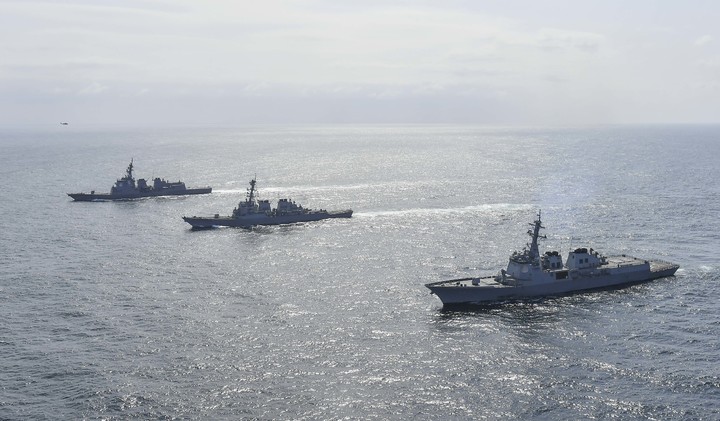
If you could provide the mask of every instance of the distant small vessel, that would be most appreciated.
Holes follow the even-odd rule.
[[[67,122],[61,122],[60,125],[69,125],[69,123]]]
[[[277,207],[273,209],[268,200],[257,200],[256,180],[252,179],[244,201],[239,203],[230,216],[222,216],[218,214],[208,217],[183,217],[183,219],[195,229],[205,229],[217,226],[239,227],[248,228],[259,225],[275,225],[324,220],[331,218],[351,218],[353,210],[332,211],[307,209],[288,199],[279,199]]]
[[[160,178],[154,178],[152,186],[148,185],[145,179],[138,179],[137,183],[133,176],[133,159],[127,168],[125,176],[117,180],[109,193],[95,193],[95,190],[90,193],[67,193],[76,201],[92,201],[133,199],[147,197],[181,195],[187,195],[206,194],[211,193],[212,189],[211,187],[196,188],[188,189],[183,182],[179,181],[175,182],[169,182]]]
[[[578,248],[569,253],[565,264],[557,251],[549,251],[541,255],[538,248],[538,238],[547,238],[540,235],[541,223],[540,212],[532,225],[534,229],[527,231],[532,239],[531,244],[522,251],[513,253],[510,257],[507,269],[503,269],[495,277],[465,278],[425,284],[446,306],[473,305],[574,293],[587,290],[607,288],[649,281],[655,279],[674,275],[679,266],[675,264],[659,260],[646,260],[624,255],[604,257],[591,248]]]

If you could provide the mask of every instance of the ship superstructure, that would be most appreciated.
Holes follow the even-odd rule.
[[[493,277],[465,278],[431,283],[425,285],[447,306],[473,304],[485,304],[494,302],[573,293],[587,290],[612,287],[642,282],[673,275],[680,266],[660,260],[647,260],[626,255],[604,256],[591,248],[584,247],[575,249],[569,253],[564,263],[558,251],[550,251],[540,254],[537,241],[546,237],[539,234],[542,227],[540,212],[537,217],[528,233],[532,241],[521,251],[514,252],[509,258],[507,267]]]
[[[250,182],[250,186],[247,190],[245,200],[241,201],[228,217],[218,214],[208,217],[201,217],[195,216],[182,218],[195,229],[203,229],[218,226],[243,227],[248,228],[259,225],[276,225],[323,220],[333,218],[351,218],[353,210],[329,211],[323,209],[315,210],[304,207],[289,199],[279,199],[276,207],[272,208],[269,200],[257,198],[256,180],[254,177]]]
[[[212,187],[193,188],[187,189],[183,181],[171,182],[161,178],[154,178],[152,185],[148,185],[146,179],[141,178],[136,181],[133,175],[133,162],[132,158],[124,176],[116,180],[115,184],[111,188],[110,193],[96,193],[94,190],[89,193],[68,193],[68,195],[77,201],[93,201],[116,200],[133,199],[145,197],[206,194],[211,193]]]

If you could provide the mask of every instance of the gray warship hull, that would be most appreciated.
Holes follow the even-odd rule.
[[[206,188],[179,189],[175,190],[155,190],[145,191],[127,192],[119,194],[103,193],[68,193],[68,195],[76,201],[100,201],[123,200],[128,200],[149,197],[170,196],[191,195],[208,194],[212,192],[211,186]]]
[[[212,217],[183,217],[184,221],[191,225],[193,229],[205,229],[222,226],[249,228],[260,225],[280,225],[304,222],[310,222],[336,218],[351,218],[353,210],[345,210],[343,211],[317,211],[304,213],[281,215],[252,214],[250,215],[237,217],[216,215]]]
[[[544,228],[538,211],[537,219],[529,225],[533,228],[526,232],[533,239],[523,250],[512,253],[509,258],[507,267],[493,277],[465,278],[431,283],[424,285],[442,301],[445,307],[476,305],[483,305],[553,296],[573,294],[592,290],[616,288],[674,275],[680,266],[660,260],[648,260],[626,255],[604,256],[592,248],[581,247],[570,251],[564,262],[558,251],[539,252],[538,240],[548,238],[544,235],[540,235],[540,230]]]
[[[89,193],[67,193],[73,200],[86,202],[99,201],[126,200],[150,197],[188,195],[207,194],[212,192],[212,187],[193,188],[188,189],[183,181],[172,182],[158,177],[153,179],[153,184],[148,184],[147,180],[141,178],[136,181],[133,175],[133,159],[127,168],[124,176],[117,180],[111,188],[109,193],[95,193],[94,190]]]
[[[539,282],[535,285],[529,282],[515,285],[511,283],[499,283],[497,277],[471,278],[465,278],[438,282],[426,284],[433,294],[437,295],[446,307],[480,305],[509,301],[519,301],[543,297],[567,295],[593,290],[618,288],[634,284],[646,282],[665,277],[673,276],[679,267],[678,265],[658,260],[644,261],[650,264],[645,269],[632,271],[621,271],[616,273],[609,269],[585,273],[569,273],[567,278],[550,282]],[[620,256],[626,261],[628,256]],[[640,259],[631,258],[639,262]]]

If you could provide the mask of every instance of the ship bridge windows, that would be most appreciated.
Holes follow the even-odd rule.
[[[562,259],[558,252],[546,252],[542,257],[542,264],[543,268],[558,269],[563,268]]]
[[[598,257],[597,253],[590,254],[586,253],[579,253],[576,249],[576,252],[571,252],[568,257],[567,266],[572,269],[583,269],[595,267],[603,263],[600,257]],[[585,249],[577,249],[580,250],[587,250]]]

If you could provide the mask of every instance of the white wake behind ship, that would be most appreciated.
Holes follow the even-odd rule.
[[[539,235],[542,228],[540,213],[531,225],[533,228],[527,232],[533,240],[525,249],[510,256],[507,268],[502,270],[495,276],[475,278],[464,278],[425,284],[447,307],[467,305],[480,305],[547,296],[569,294],[590,290],[622,286],[674,275],[679,266],[662,260],[647,260],[626,255],[604,256],[591,248],[578,248],[570,252],[565,262],[557,251],[548,251],[541,255],[538,246],[538,239],[547,237]]]
[[[203,217],[194,216],[190,217],[183,216],[184,220],[191,225],[193,229],[205,229],[220,226],[239,227],[248,228],[259,225],[277,225],[315,221],[333,218],[351,218],[353,210],[328,211],[321,209],[317,210],[309,209],[297,204],[293,201],[288,199],[279,199],[276,208],[272,208],[268,200],[261,200],[257,199],[256,180],[252,178],[245,200],[240,202],[230,216],[222,216],[218,213],[213,216]]]

